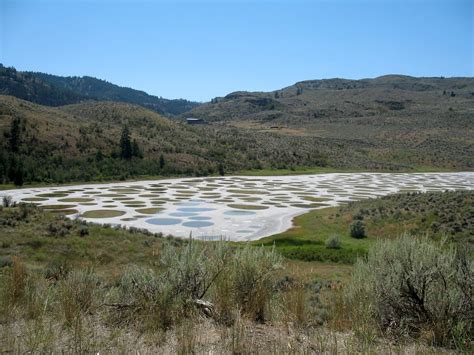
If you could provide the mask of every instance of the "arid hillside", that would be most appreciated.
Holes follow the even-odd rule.
[[[354,80],[336,79],[303,81],[274,92],[237,92],[213,99],[210,103],[197,107],[182,116],[203,118],[208,121],[257,130],[277,132],[282,135],[307,136],[337,140],[339,145],[365,152],[368,159],[379,159],[395,163],[457,168],[472,168],[474,152],[474,78],[417,78],[405,76],[391,75],[372,79]]]

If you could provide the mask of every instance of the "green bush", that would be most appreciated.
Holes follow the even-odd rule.
[[[462,348],[473,341],[474,306],[472,302],[474,286],[474,273],[472,260],[461,250],[457,250],[452,246],[436,244],[424,238],[416,238],[404,236],[392,241],[378,242],[369,252],[367,259],[357,261],[353,278],[346,289],[346,305],[355,330],[359,329],[367,333],[368,329],[378,328],[391,335],[400,336],[407,334],[411,336],[419,336],[429,340],[433,344]]]
[[[366,238],[365,225],[363,221],[361,220],[355,220],[350,226],[350,233],[351,237],[358,239],[361,239]]]
[[[331,236],[326,242],[326,248],[331,249],[339,249],[342,247],[340,238],[338,237],[340,236]]]

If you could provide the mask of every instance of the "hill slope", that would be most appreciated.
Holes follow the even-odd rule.
[[[13,68],[7,68],[0,64],[0,94],[14,96],[18,98],[44,105],[53,106],[68,105],[66,104],[77,103],[88,100],[103,101],[116,101],[130,103],[139,105],[165,115],[175,115],[183,113],[200,104],[189,101],[183,99],[171,100],[149,95],[145,92],[119,86],[106,81],[87,76],[81,77],[65,77],[42,73],[34,72],[25,72],[17,71]]]
[[[418,78],[392,75],[372,79],[354,80],[336,79],[304,81],[274,92],[235,92],[193,109],[186,116],[200,117],[210,121],[262,131],[273,131],[283,135],[306,136],[337,140],[349,149],[363,149],[369,158],[395,163],[457,168],[473,168],[474,144],[474,78]]]
[[[0,178],[3,182],[12,181],[15,170],[22,169],[24,181],[48,181],[55,182],[100,179],[116,179],[147,175],[205,175],[225,171],[234,171],[242,169],[326,165],[327,158],[312,140],[298,140],[291,137],[255,132],[229,127],[194,127],[172,121],[154,112],[135,105],[112,102],[88,102],[58,107],[43,106],[8,96],[0,96],[0,134],[5,138],[0,145]],[[144,158],[120,159],[120,136],[124,126],[129,128],[132,140],[136,141]],[[13,150],[10,143],[14,121],[18,123],[19,147]],[[160,162],[162,154],[165,163]]]
[[[47,83],[49,83],[63,89],[68,90],[86,97],[103,101],[114,101],[130,103],[142,106],[162,114],[169,115],[176,115],[186,112],[199,105],[198,103],[189,101],[182,99],[177,99],[171,100],[147,94],[146,92],[116,85],[103,80],[87,76],[79,77],[64,77],[41,73],[31,73],[31,74]]]
[[[5,95],[10,95],[25,100],[49,106],[56,106],[79,102],[87,98],[68,90],[62,89],[38,79],[30,73],[17,72],[14,68],[6,68],[0,64],[0,94]]]

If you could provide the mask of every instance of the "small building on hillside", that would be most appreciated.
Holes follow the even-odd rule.
[[[189,117],[191,118],[186,118],[187,123],[190,124],[194,125],[197,124],[206,124],[207,122],[200,118],[199,118]]]

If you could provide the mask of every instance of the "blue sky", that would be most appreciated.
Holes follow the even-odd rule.
[[[440,0],[359,1],[355,0],[309,1],[288,0],[260,1],[189,1],[64,0],[60,1],[36,0],[0,0],[0,62],[18,69],[46,72],[59,75],[89,75],[168,98],[184,98],[203,101],[238,90],[265,91],[278,89],[302,80],[338,77],[357,79],[395,73],[418,76],[474,76],[474,1]]]

